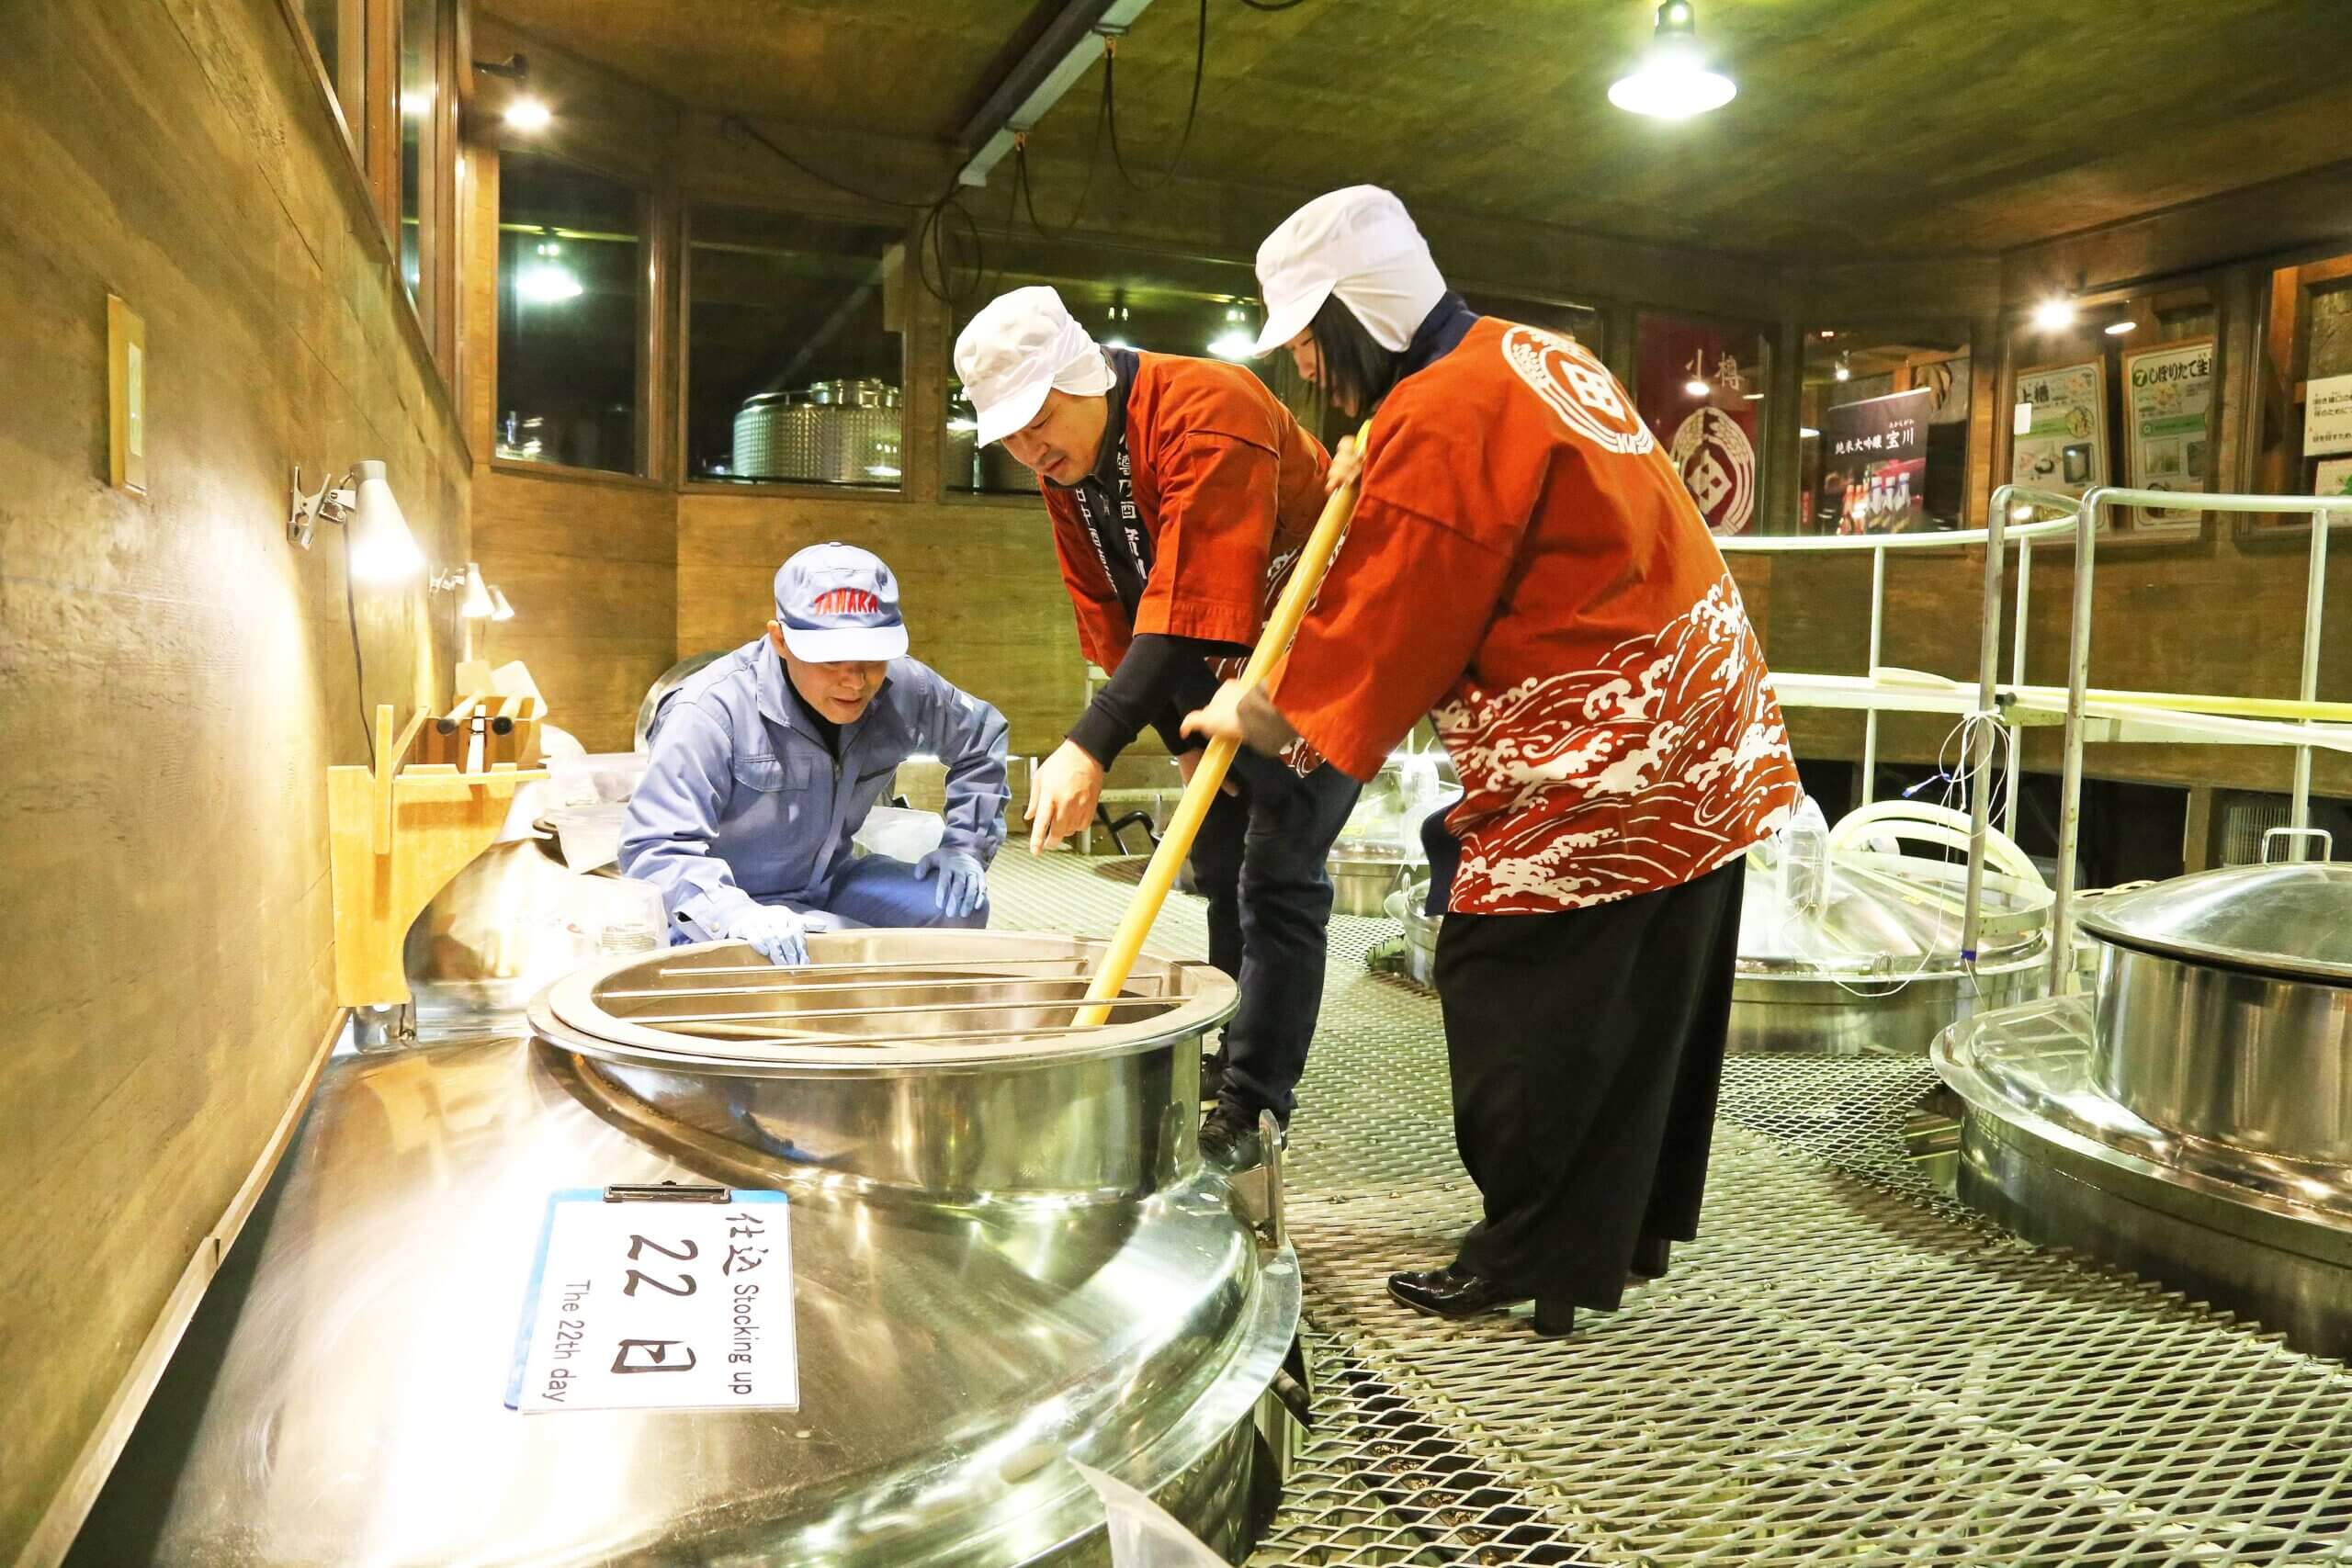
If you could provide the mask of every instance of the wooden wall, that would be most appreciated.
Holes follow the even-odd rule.
[[[144,1396],[125,1377],[152,1362],[151,1329],[209,1276],[219,1225],[305,1082],[334,1010],[323,768],[363,760],[362,699],[411,705],[445,685],[456,632],[451,598],[361,593],[356,607],[368,684],[356,691],[338,529],[302,554],[285,539],[290,466],[311,481],[378,457],[435,565],[466,558],[468,470],[458,425],[396,283],[374,211],[278,0],[24,0],[10,7],[0,63],[0,897],[12,911],[0,1000],[0,1562],[43,1562],[62,1550],[88,1497],[67,1479],[104,1474],[116,1420]],[[117,291],[146,320],[149,491],[136,497],[107,487],[107,295]]]
[[[772,614],[771,579],[785,558],[807,545],[836,540],[872,549],[899,575],[913,655],[1006,713],[1016,755],[1042,755],[1052,750],[1084,704],[1083,668],[1069,604],[1059,581],[1043,503],[866,503],[828,499],[803,501],[689,493],[679,503],[678,650],[681,655],[734,646],[755,635]]]
[[[551,720],[594,751],[629,750],[638,707],[650,685],[672,664],[678,629],[676,497],[667,490],[526,473],[502,466],[478,473],[474,492],[475,548],[487,580],[501,584],[517,613],[508,623],[485,623],[476,637],[479,650],[492,660],[526,662],[550,706]]]

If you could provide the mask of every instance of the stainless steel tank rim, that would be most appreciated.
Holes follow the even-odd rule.
[[[1238,1003],[1229,992],[1221,1002],[1216,995],[1125,998],[1123,1003],[1173,1003],[1149,1019],[1080,1027],[1074,1016],[1083,998],[1049,998],[1035,1007],[1072,1010],[1072,1023],[1000,1031],[947,1030],[865,1037],[818,1031],[795,1032],[768,1040],[723,1042],[705,1031],[718,1021],[691,1020],[692,1031],[674,1032],[611,1015],[598,1005],[599,989],[610,977],[650,962],[642,953],[620,955],[574,972],[548,987],[528,1006],[531,1025],[543,1038],[585,1055],[648,1067],[698,1069],[729,1076],[789,1077],[813,1075],[888,1077],[911,1070],[1000,1071],[1030,1063],[1041,1066],[1146,1052],[1181,1035],[1204,1033],[1227,1020]],[[842,964],[842,975],[952,970],[978,982],[992,968],[1014,972],[996,979],[1062,985],[1085,978],[1081,974],[1022,975],[1041,963],[1073,971],[1071,958],[1025,959],[1009,955],[926,962],[919,965]],[[750,973],[775,983],[759,987],[759,994],[775,995],[800,988],[797,982],[775,980],[786,975],[822,976],[828,967],[820,962],[802,971],[782,971],[770,964],[681,964],[660,972],[691,977]],[[669,957],[707,953],[741,944],[707,942],[672,948]],[[1196,960],[1160,960],[1171,977],[1206,965]],[[795,1013],[777,1012],[770,1028],[791,1032]],[[760,1020],[724,1020],[733,1031]],[[972,932],[964,935],[985,946],[990,933]],[[820,953],[827,939],[820,935],[811,951]],[[1022,939],[1007,932],[1009,947]]]
[[[2267,1214],[2352,1237],[2352,1168],[2320,1165],[2261,1154],[2186,1134],[2170,1134],[2145,1122],[2085,1078],[2078,1089],[2097,1100],[2103,1113],[2099,1122],[2065,1119],[2044,1109],[2052,1096],[2030,1103],[1979,1065],[1964,1041],[1986,1024],[2034,1011],[2072,1010],[2087,1057],[2088,998],[2074,996],[2036,1001],[1951,1025],[1936,1035],[1928,1055],[1939,1076],[1973,1111],[2079,1156],[2139,1177],[2256,1209]]]
[[[1913,980],[1952,981],[1973,977],[2003,976],[2046,963],[2047,933],[2045,930],[2020,946],[2003,948],[1996,956],[1968,963],[1940,955],[1924,961],[1885,956],[1856,960],[1848,965],[1799,958],[1741,956],[1736,963],[1736,983],[1757,980],[1776,984],[1882,985],[1890,987],[1878,995],[1894,995]]]
[[[605,1065],[563,1044],[543,1039],[535,1043],[552,1076],[596,1115],[705,1176],[744,1187],[780,1183],[800,1202],[912,1203],[957,1219],[985,1219],[988,1215],[1136,1201],[1133,1189],[1125,1185],[948,1194],[915,1190],[817,1161],[794,1157],[675,1119],[628,1086],[601,1071]]]
[[[2299,984],[2328,987],[2352,993],[2352,979],[2337,969],[2323,964],[2301,964],[2288,955],[2258,953],[2243,950],[2222,948],[2185,940],[2175,942],[2159,942],[2108,925],[2096,923],[2087,913],[2079,922],[2080,931],[2104,943],[2153,957],[2198,967]]]
[[[721,1049],[718,1041],[678,1036],[664,1040],[655,1031],[631,1031],[650,1037],[644,1044],[576,1029],[550,1010],[545,991],[526,1010],[532,1030],[543,1042],[580,1055],[636,1067],[752,1078],[889,1078],[913,1072],[976,1074],[1063,1065],[1077,1059],[1104,1058],[1154,1050],[1172,1036],[1197,1032],[1193,1028],[1135,1034],[1136,1026],[1110,1025],[1044,1034],[1042,1048],[1016,1053],[984,1043],[927,1048],[910,1037],[893,1037],[895,1043],[867,1044],[854,1037],[810,1034],[745,1044],[740,1053]],[[1231,1016],[1231,1006],[1214,1010],[1200,1030],[1214,1028]],[[1039,1039],[1039,1030],[1007,1032],[1021,1040]]]

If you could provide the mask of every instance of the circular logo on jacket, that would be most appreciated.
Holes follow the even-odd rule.
[[[1501,347],[1507,364],[1575,433],[1611,452],[1634,456],[1651,450],[1656,440],[1606,368],[1574,341],[1539,329],[1514,324],[1505,329]]]
[[[1711,530],[1733,536],[1744,532],[1752,518],[1755,500],[1755,453],[1748,435],[1736,419],[1718,409],[1707,406],[1693,412],[1676,431],[1669,451],[1672,461]]]

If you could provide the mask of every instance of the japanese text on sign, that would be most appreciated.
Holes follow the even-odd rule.
[[[570,1409],[745,1407],[797,1407],[797,1386],[788,1205],[784,1193],[737,1191],[726,1205],[662,1201],[608,1202],[594,1189],[554,1193],[530,1283],[507,1404],[526,1413]]]

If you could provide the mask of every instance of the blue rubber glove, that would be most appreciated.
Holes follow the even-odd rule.
[[[937,874],[938,884],[934,897],[934,906],[952,918],[966,917],[979,907],[986,897],[986,870],[977,856],[966,851],[950,851],[943,848],[926,854],[917,864],[915,875],[920,880]]]
[[[744,942],[778,966],[799,966],[809,960],[805,938],[810,923],[797,912],[785,907],[755,905],[730,919],[723,934],[729,940]]]

